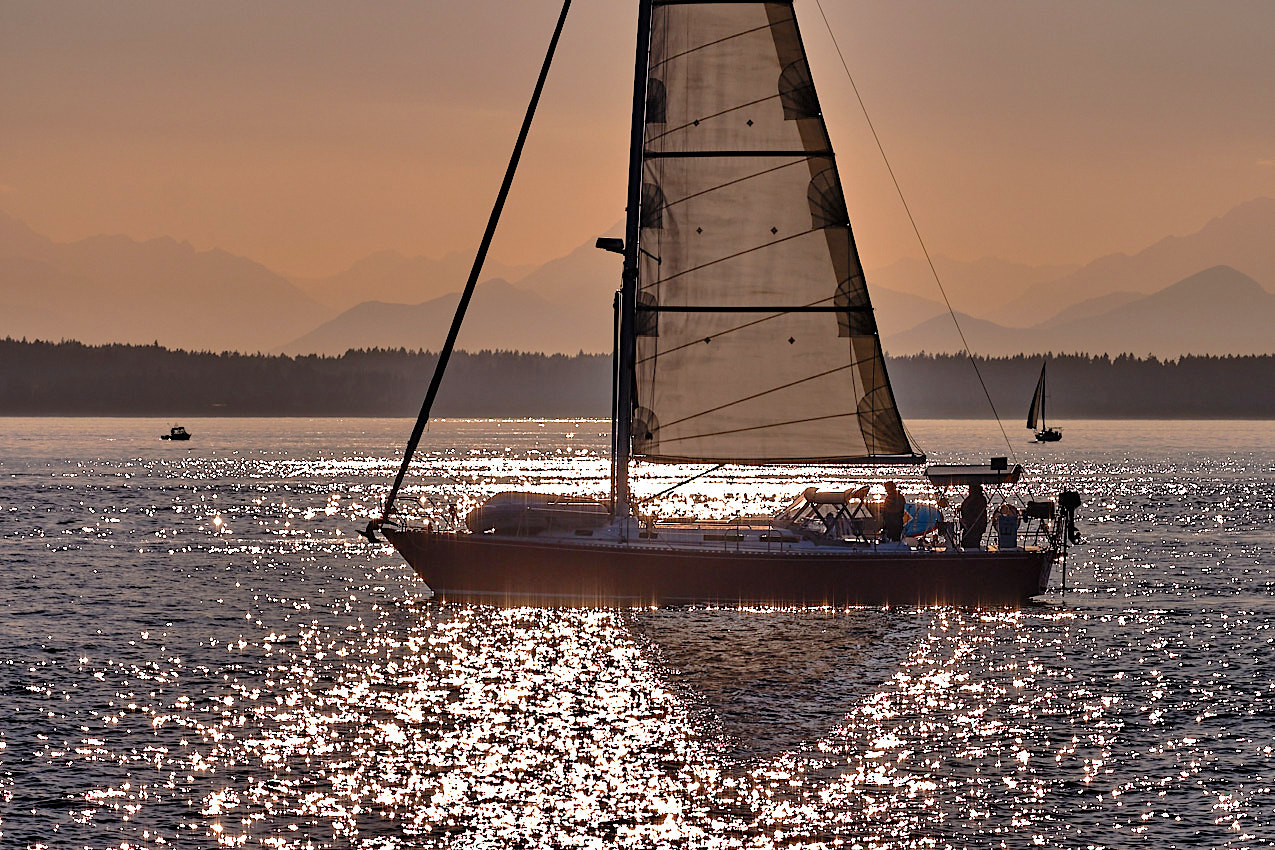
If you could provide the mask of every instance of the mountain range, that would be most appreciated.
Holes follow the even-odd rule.
[[[610,351],[613,343],[612,293],[619,284],[620,258],[588,244],[519,276],[516,284],[504,278],[485,278],[475,289],[457,344],[463,350],[516,350],[567,354]],[[350,349],[377,347],[437,350],[444,341],[459,300],[459,291],[445,292],[418,304],[393,301],[366,301],[348,309],[312,331],[281,346],[277,351],[288,354],[340,354]],[[470,273],[467,267],[458,279],[462,286]],[[411,268],[410,261],[401,268]]]
[[[437,260],[421,256],[407,257],[396,251],[387,250],[378,252],[360,260],[338,274],[322,278],[293,278],[292,283],[316,301],[333,310],[344,311],[365,302],[382,302],[418,304],[456,293],[462,288],[470,272],[473,258],[456,251]],[[489,259],[484,266],[484,274],[515,283],[537,268],[531,265],[511,266]]]
[[[202,251],[168,238],[137,241],[121,236],[100,236],[69,243],[57,243],[0,212],[0,288],[4,293],[0,336],[160,344],[185,349],[339,354],[351,348],[438,349],[444,338],[471,261],[459,253],[435,260],[381,251],[326,279],[289,279],[253,261],[218,250]],[[937,255],[934,262],[974,352],[990,355],[1049,351],[1152,354],[1166,358],[1188,353],[1234,354],[1275,352],[1275,296],[1266,290],[1275,280],[1275,199],[1260,198],[1238,206],[1189,235],[1167,237],[1137,253],[1109,255],[1082,266],[1030,266],[987,257],[967,263]],[[595,249],[590,242],[540,267],[487,264],[458,343],[468,350],[497,349],[569,353],[611,350],[612,294],[619,280],[619,257]],[[891,354],[960,351],[960,341],[927,264],[908,259],[867,273],[885,349]]]
[[[1170,359],[1185,354],[1267,354],[1275,350],[1275,296],[1250,277],[1229,266],[1221,265],[1203,270],[1150,295],[1129,297],[1125,292],[1093,299],[1062,311],[1056,318],[1031,328],[1012,328],[967,315],[957,314],[965,337],[972,350],[988,357],[1009,356],[1025,352],[1088,353],[1124,353]],[[964,350],[950,315],[937,316],[907,331],[884,337],[883,347],[895,356],[923,353],[952,353]]]
[[[1046,320],[1066,308],[1085,300],[1120,292],[1147,294],[1159,291],[1195,273],[1216,265],[1228,265],[1268,287],[1275,286],[1275,198],[1258,198],[1240,205],[1207,223],[1200,231],[1184,236],[1168,236],[1134,255],[1114,254],[1102,257],[1056,280],[1032,284],[1007,305],[1004,320],[1008,325],[1027,326]]]
[[[579,305],[574,309],[562,309],[537,293],[515,286],[500,278],[477,285],[456,345],[462,350],[546,351],[553,353],[601,352],[612,347],[610,320],[582,323],[581,317],[591,311]],[[281,354],[341,354],[350,349],[394,348],[437,350],[446,336],[460,295],[452,293],[418,304],[410,305],[373,301],[363,302],[279,349]],[[573,350],[559,352],[558,340]]]
[[[284,277],[251,260],[218,250],[198,251],[189,244],[166,238],[138,241],[122,236],[97,236],[70,243],[53,242],[15,219],[0,213],[0,290],[3,294],[0,316],[0,336],[51,340],[72,339],[87,343],[151,343],[191,350],[265,351],[331,317],[332,311],[313,300]]]

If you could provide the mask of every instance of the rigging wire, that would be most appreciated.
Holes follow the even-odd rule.
[[[721,463],[706,470],[702,471],[679,482],[653,495],[639,499],[634,500],[634,504],[641,504],[658,499],[670,493],[684,485],[721,469],[727,464]]]
[[[389,521],[395,509],[395,501],[421,438],[430,420],[431,409],[438,392],[465,315],[479,278],[515,174],[552,62],[572,0],[563,0],[563,5],[505,173],[464,289],[461,294],[445,342],[441,348],[432,378],[404,452],[404,456],[394,481],[385,498],[380,517],[371,519],[365,530],[359,533],[371,542],[376,542],[375,531]]]
[[[882,143],[851,73],[820,0],[814,0],[863,114],[913,230],[960,338],[966,354],[975,372],[1013,461],[1017,464],[1016,454],[980,370],[950,302],[930,254],[907,202],[898,180],[886,154]]]

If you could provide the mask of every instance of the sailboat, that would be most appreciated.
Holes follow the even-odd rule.
[[[987,532],[987,501],[962,533],[941,514],[942,506],[912,506],[901,520],[870,486],[831,491],[806,486],[776,517],[664,522],[639,513],[630,489],[631,463],[781,464],[790,467],[922,465],[927,457],[913,446],[896,406],[831,144],[791,2],[640,0],[624,239],[599,239],[597,247],[622,254],[621,286],[615,297],[611,494],[607,499],[516,492],[497,494],[467,515],[465,529],[431,521],[418,526],[394,517],[398,490],[423,429],[521,149],[570,1],[566,1],[484,239],[394,485],[364,535],[383,534],[441,600],[501,605],[640,606],[683,605],[1021,605],[1047,590],[1051,567],[1065,549],[1071,514],[1049,501],[1013,508],[1004,497],[992,499],[997,521]],[[1000,457],[984,465],[928,466],[925,474],[936,487],[994,488],[994,497],[1019,480],[1023,468]],[[1013,512],[1012,530],[1000,519]]]
[[[1045,419],[1046,384],[1046,369],[1047,363],[1042,363],[1042,368],[1028,412],[1026,427],[1035,431],[1035,441],[1040,442],[1055,442],[1062,440],[1062,433],[1060,429],[1047,427]]]

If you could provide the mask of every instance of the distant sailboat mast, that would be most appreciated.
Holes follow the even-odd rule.
[[[1042,368],[1028,414],[1027,423],[1027,428],[1035,430],[1039,423],[1039,430],[1035,431],[1036,442],[1058,442],[1062,436],[1060,429],[1047,427],[1045,410],[1047,392],[1046,387],[1046,363],[1042,363]]]

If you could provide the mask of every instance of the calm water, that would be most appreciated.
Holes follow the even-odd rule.
[[[437,605],[398,557],[353,535],[388,486],[409,421],[187,419],[191,443],[161,442],[167,421],[2,419],[0,432],[0,847],[903,847],[1275,847],[1275,423],[1071,423],[1057,447],[1032,447],[1014,426],[1015,454],[1036,473],[1038,497],[1067,485],[1082,491],[1084,546],[1072,552],[1066,594],[1022,613],[947,610],[749,611],[692,609],[630,612],[509,610]],[[446,422],[431,428],[411,493],[433,511],[508,486],[603,490],[606,426],[593,422]],[[841,486],[851,480],[831,470],[777,470],[740,479],[706,476],[663,504],[665,513],[702,512],[711,501],[731,511],[771,510],[809,483]],[[934,460],[982,459],[1008,450],[987,423],[918,422],[913,432]],[[663,468],[640,476],[636,490],[651,494],[675,479]]]

